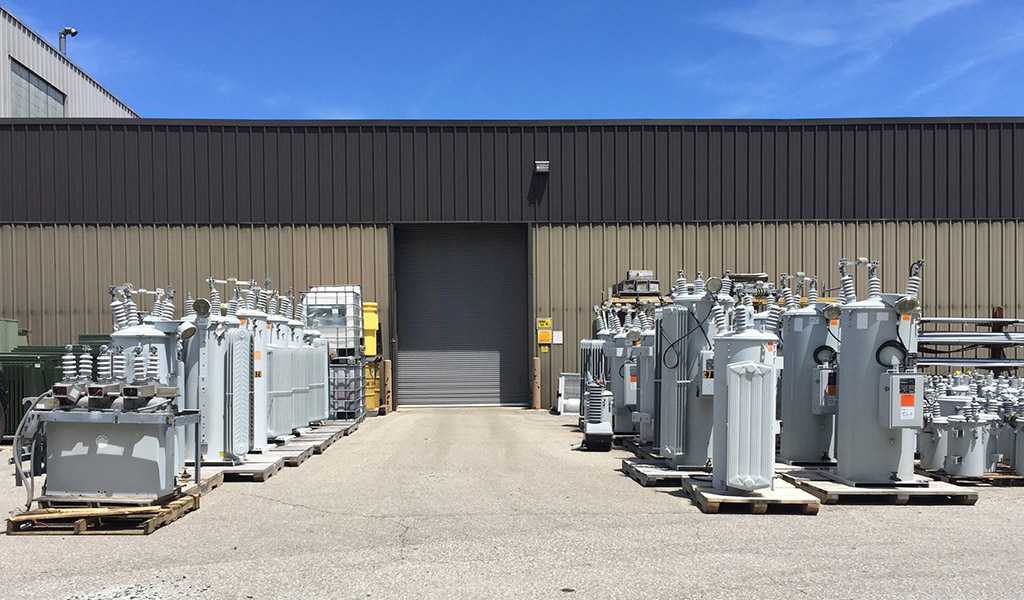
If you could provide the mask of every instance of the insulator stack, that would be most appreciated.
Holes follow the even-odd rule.
[[[856,301],[856,290],[853,276],[849,274],[845,274],[841,276],[841,290],[840,303],[845,304]]]
[[[739,332],[745,331],[748,327],[748,316],[749,310],[747,303],[748,299],[752,304],[752,298],[749,294],[744,296],[742,305],[738,306],[734,314],[734,331]]]
[[[697,276],[693,283],[694,287],[693,291],[694,295],[703,295],[705,292],[705,282],[703,278],[703,273],[698,270]]]
[[[126,321],[127,325],[131,327],[138,326],[140,323],[138,307],[130,297],[125,300]]]
[[[678,270],[678,276],[674,288],[674,295],[681,295],[685,294],[687,286],[687,281],[683,273],[682,269]]]
[[[133,382],[142,382],[146,381],[147,369],[147,359],[141,354],[141,348],[136,348],[133,361]]]
[[[720,305],[716,304],[712,309],[710,314],[712,322],[715,324],[716,330],[720,333],[724,333],[727,329],[728,324],[727,321],[727,317],[725,309]]]
[[[622,324],[617,314],[613,311],[614,312],[609,313],[609,329],[612,333],[617,332],[622,329]]]
[[[78,377],[82,380],[92,380],[94,367],[90,346],[83,346],[82,352],[79,356],[78,367]]]
[[[725,276],[722,280],[722,288],[720,294],[728,296],[732,294],[731,293],[733,288],[733,280],[729,276],[728,271]]]
[[[124,302],[114,298],[110,304],[110,308],[114,323],[114,329],[115,331],[124,327],[127,325],[127,316]]]
[[[63,381],[67,382],[72,381],[77,377],[77,360],[72,351],[74,348],[70,345],[65,346],[65,347],[66,352],[62,356],[61,360]]]
[[[772,304],[767,311],[769,312],[765,326],[765,330],[774,334],[779,335],[781,330],[781,319],[784,312],[783,308],[777,304]]]
[[[113,358],[110,353],[108,347],[104,345],[100,347],[100,352],[97,359],[97,380],[103,382],[107,382],[111,381],[113,375],[112,362]]]
[[[117,348],[113,357],[112,364],[113,362],[113,376],[116,381],[126,381],[127,377],[127,358],[121,349]]]
[[[810,281],[809,288],[807,294],[808,301],[808,305],[811,306],[818,302],[819,298],[817,287],[817,282],[816,277]]]
[[[157,348],[154,346],[150,346],[150,354],[148,358],[147,373],[147,379],[152,380],[156,380],[159,378],[160,370],[160,361]]]
[[[868,297],[871,299],[881,299],[882,291],[882,285],[880,280],[877,275],[877,267],[874,268],[868,281]]]
[[[783,299],[786,309],[793,310],[799,308],[799,303],[795,300],[792,288],[787,287],[782,290]]]
[[[258,296],[256,309],[262,312],[267,312],[267,303],[270,295],[268,290],[260,289],[258,293]]]
[[[220,291],[216,288],[215,284],[212,279],[209,280],[210,290],[210,303],[214,310],[218,310],[221,303]]]

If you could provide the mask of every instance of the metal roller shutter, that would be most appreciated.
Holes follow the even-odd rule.
[[[526,230],[520,227],[468,226],[451,225],[396,228],[395,245],[397,316],[396,390],[398,405],[523,405],[529,401]]]

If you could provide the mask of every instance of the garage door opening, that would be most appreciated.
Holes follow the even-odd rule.
[[[529,402],[527,236],[525,226],[431,225],[396,227],[394,243],[397,334],[395,375],[397,405],[438,406],[492,406],[525,405]]]

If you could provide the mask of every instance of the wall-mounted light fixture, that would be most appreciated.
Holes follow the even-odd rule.
[[[550,160],[536,160],[535,165],[534,172],[537,173],[545,173],[545,174],[550,172]]]

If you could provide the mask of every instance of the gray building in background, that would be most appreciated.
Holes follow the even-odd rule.
[[[112,118],[139,117],[134,111],[8,11],[0,6],[0,102],[0,117],[105,117]]]
[[[203,291],[206,276],[271,277],[280,285],[303,289],[316,284],[362,283],[365,300],[379,302],[385,354],[395,360],[396,400],[400,404],[518,404],[529,398],[531,356],[541,357],[544,404],[551,405],[558,372],[578,370],[578,339],[590,336],[593,303],[630,268],[652,268],[668,288],[681,266],[692,280],[697,270],[816,274],[835,287],[837,258],[865,256],[881,261],[885,290],[902,289],[912,260],[926,258],[921,298],[928,315],[987,316],[1000,305],[1008,316],[1024,318],[1024,118],[930,118],[896,119],[692,121],[231,121],[120,119],[0,119],[0,316],[15,318],[32,331],[32,343],[62,344],[80,333],[109,331],[106,285],[128,281],[147,287],[170,284],[183,293]],[[565,342],[545,348],[537,343],[537,319],[549,319]]]

